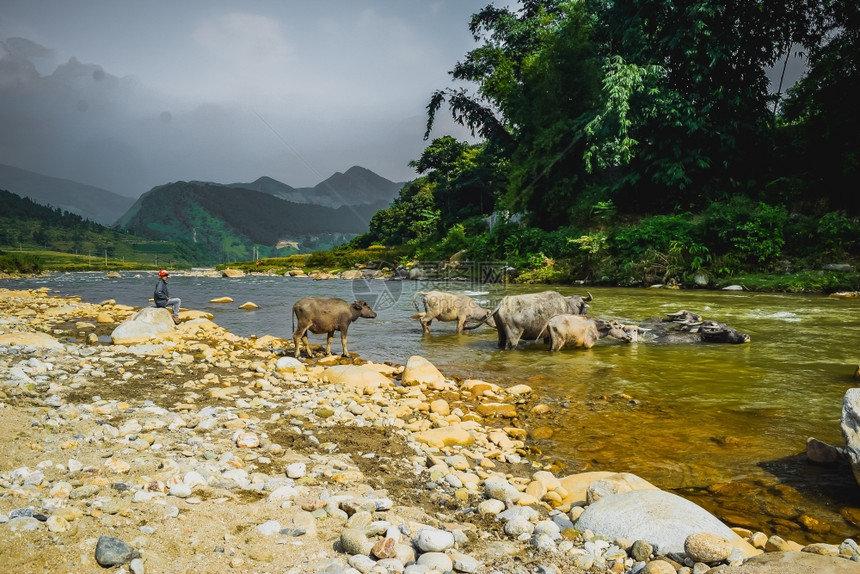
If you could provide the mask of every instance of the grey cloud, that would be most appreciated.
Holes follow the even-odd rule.
[[[439,12],[424,5],[369,0],[366,4],[333,1],[325,7],[303,3],[268,2],[238,7],[228,2],[185,5],[155,0],[158,5],[171,8],[169,21],[142,10],[131,29],[124,12],[111,3],[99,11],[87,6],[73,8],[63,1],[50,2],[50,19],[27,3],[16,4],[0,20],[0,30],[12,37],[0,44],[0,163],[100,187],[134,197],[154,186],[177,180],[250,181],[265,175],[295,186],[312,186],[334,173],[359,164],[389,179],[402,181],[416,177],[407,163],[424,149],[424,111],[433,90],[449,84],[447,72],[469,48],[468,15],[484,5],[484,0],[437,1]],[[469,135],[440,118],[437,134]]]

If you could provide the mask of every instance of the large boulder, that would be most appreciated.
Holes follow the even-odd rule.
[[[841,422],[841,429],[846,445],[846,450],[851,462],[851,467],[856,481],[860,484],[860,388],[851,388],[844,394]]]
[[[184,310],[179,313],[180,318],[183,322],[192,320],[197,319],[205,319],[212,320],[215,316],[211,313],[205,311],[195,310]]]
[[[787,552],[769,552],[751,557],[738,566],[720,566],[708,570],[708,574],[829,574],[857,574],[860,570],[860,564],[840,557],[828,556],[805,552],[791,551]]]
[[[331,383],[342,383],[346,388],[351,389],[361,394],[371,394],[383,386],[388,386],[390,383],[389,379],[377,371],[373,369],[362,366],[350,365],[338,365],[327,368],[322,374],[322,378]]]
[[[111,339],[114,345],[132,345],[146,342],[153,338],[157,338],[161,334],[173,331],[175,327],[172,318],[171,312],[166,308],[145,307],[131,315],[130,319],[122,323],[111,333]]]
[[[429,361],[425,358],[417,355],[412,355],[408,359],[401,377],[402,384],[409,386],[423,384],[432,385],[440,385],[445,382],[445,378],[439,370]]]
[[[63,344],[53,337],[45,333],[37,332],[14,332],[0,335],[0,345],[6,346],[11,345],[19,345],[47,349],[58,349],[63,348]]]
[[[639,489],[603,497],[586,508],[576,523],[577,529],[583,531],[587,529],[602,537],[610,539],[643,540],[655,547],[660,554],[675,553],[685,554],[685,540],[691,534],[708,533],[723,537],[742,552],[746,558],[760,552],[706,510],[680,496],[664,491],[653,489]]]
[[[631,473],[618,473],[607,471],[594,471],[569,475],[560,479],[562,488],[567,492],[567,496],[563,499],[562,504],[568,504],[582,506],[588,503],[588,491],[591,484],[600,483],[603,487],[600,492],[612,491],[616,493],[640,489],[658,489],[653,484]]]
[[[449,446],[466,446],[475,442],[475,438],[469,431],[475,427],[467,423],[460,423],[447,426],[448,427],[432,428],[416,433],[414,437],[416,441],[438,448],[443,448]]]

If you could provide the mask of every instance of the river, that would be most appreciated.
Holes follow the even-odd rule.
[[[218,324],[241,336],[260,335],[291,336],[291,304],[307,295],[367,300],[378,312],[377,319],[359,319],[349,331],[349,350],[367,360],[403,363],[412,355],[422,355],[451,377],[478,378],[506,386],[526,382],[553,411],[544,424],[555,431],[551,438],[534,441],[546,462],[554,461],[568,472],[583,470],[628,471],[695,501],[729,523],[804,543],[819,541],[837,543],[860,532],[860,490],[846,463],[826,466],[808,463],[803,454],[810,435],[831,444],[844,445],[840,425],[842,400],[860,360],[860,299],[831,298],[823,295],[781,294],[700,290],[591,288],[590,315],[634,322],[684,309],[724,323],[752,336],[749,345],[663,345],[602,340],[590,350],[568,349],[550,355],[542,343],[521,343],[517,351],[498,350],[495,331],[485,326],[458,336],[452,323],[434,323],[432,335],[423,335],[410,300],[415,291],[435,289],[467,293],[486,306],[492,306],[505,294],[541,291],[547,287],[458,282],[322,280],[258,275],[230,279],[178,272],[169,279],[170,294],[182,298],[182,307],[211,312]],[[120,304],[143,306],[151,299],[156,280],[153,272],[125,273],[118,279],[106,279],[103,273],[56,274],[41,278],[0,281],[0,288],[48,287],[60,295],[77,295],[92,303],[114,298]],[[555,287],[560,293],[585,295],[585,287]],[[235,302],[215,305],[208,301],[227,295]],[[250,300],[260,308],[242,311],[237,307]],[[312,344],[324,343],[325,335],[310,335]],[[341,351],[337,335],[332,349]]]

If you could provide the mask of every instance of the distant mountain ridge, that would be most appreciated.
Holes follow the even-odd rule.
[[[192,244],[211,254],[215,261],[249,260],[256,254],[261,257],[328,249],[366,231],[370,217],[390,203],[386,201],[363,205],[344,205],[334,208],[314,204],[290,202],[270,193],[229,185],[194,181],[172,183],[154,188],[142,195],[118,222],[118,226],[133,233],[154,239],[177,241]]]
[[[51,177],[6,165],[0,164],[0,188],[20,196],[29,198],[37,203],[70,212],[100,224],[108,226],[113,225],[134,203],[135,199],[93,186],[82,184],[69,180]]]
[[[327,249],[343,243],[367,230],[369,221],[376,211],[388,207],[405,183],[392,182],[362,167],[353,166],[344,173],[339,172],[313,187],[295,188],[269,177],[261,177],[253,182],[225,184],[195,181],[179,181],[155,187],[135,200],[93,187],[48,177],[6,166],[0,166],[0,188],[41,203],[77,214],[103,225],[112,226],[158,241],[178,241],[207,254],[207,263]]]
[[[23,197],[27,197],[38,203],[74,213],[103,225],[113,226],[135,203],[135,199],[93,186],[83,184],[69,180],[52,177],[10,166],[0,164],[0,188]],[[253,190],[295,203],[315,205],[336,208],[346,205],[359,206],[385,202],[386,206],[396,197],[405,182],[393,182],[363,167],[353,166],[343,173],[338,172],[313,187],[295,188],[265,175],[250,183],[234,183],[223,185],[230,188]]]
[[[367,205],[382,202],[390,203],[398,194],[405,182],[393,182],[363,167],[353,166],[344,173],[337,172],[314,187],[295,188],[266,176],[262,177],[251,183],[231,183],[227,187],[249,189],[269,194],[294,203],[313,204],[336,208],[346,205]]]

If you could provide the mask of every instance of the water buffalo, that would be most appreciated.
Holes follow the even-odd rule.
[[[433,320],[446,321],[457,321],[457,333],[461,334],[463,330],[476,328],[486,322],[490,327],[495,327],[491,310],[483,308],[469,296],[462,294],[456,294],[436,291],[416,292],[412,299],[413,305],[418,313],[411,317],[420,320],[425,335],[430,333],[430,326]],[[471,320],[480,322],[472,327],[466,327],[466,322]],[[423,302],[424,310],[422,313],[418,305],[418,299]]]
[[[628,342],[638,342],[643,332],[639,325],[633,324],[623,324],[615,320],[595,319],[596,325],[601,339],[608,336]]]
[[[360,317],[369,318],[374,318],[378,315],[371,309],[365,301],[357,301],[351,304],[340,298],[321,298],[305,297],[296,302],[293,307],[293,314],[297,322],[297,327],[294,331],[293,338],[295,345],[295,357],[299,358],[302,340],[305,345],[308,357],[314,357],[307,336],[308,331],[316,334],[327,333],[326,354],[331,355],[331,345],[335,331],[340,331],[341,335],[342,348],[344,357],[349,357],[347,346],[347,332],[350,325]]]
[[[657,343],[716,343],[741,344],[750,342],[750,336],[722,323],[711,320],[705,320],[699,315],[686,310],[682,310],[674,313],[668,313],[665,318],[655,318],[647,319],[640,324],[640,329],[646,333],[644,340]]]
[[[581,347],[588,349],[593,347],[597,340],[610,336],[628,342],[633,340],[633,332],[638,333],[638,326],[623,325],[615,320],[597,320],[581,315],[565,314],[554,315],[547,323],[546,329],[549,339],[549,352],[561,350],[564,346]]]
[[[498,333],[498,347],[504,349],[514,349],[521,339],[537,339],[544,336],[546,325],[553,316],[563,314],[584,315],[588,307],[587,302],[593,299],[589,292],[587,299],[577,295],[566,297],[555,291],[545,291],[540,293],[504,296],[492,314]],[[543,339],[548,343],[548,336]]]

